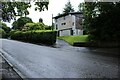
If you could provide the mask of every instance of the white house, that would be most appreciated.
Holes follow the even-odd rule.
[[[54,17],[55,22],[54,26],[56,27],[54,27],[58,32],[58,36],[74,35],[83,35],[83,31],[82,24],[83,15],[82,12],[69,12],[71,13],[64,14]]]

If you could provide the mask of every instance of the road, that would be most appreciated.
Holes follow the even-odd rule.
[[[111,53],[111,51],[107,52],[95,49],[91,49],[83,47],[75,47],[67,46],[67,44],[63,45],[64,44],[58,44],[61,43],[59,42],[64,43],[60,41],[57,41],[58,47],[56,48],[49,47],[45,46],[43,46],[27,43],[16,41],[12,40],[0,39],[0,41],[2,41],[2,50],[5,51],[3,54],[18,71],[24,75],[24,77],[29,78],[118,78],[118,57],[110,55],[107,54]],[[115,53],[118,51],[114,52]],[[106,54],[108,55],[103,55]]]
[[[17,78],[19,80],[23,80],[21,78],[15,71],[7,62],[4,58],[2,58],[1,54],[0,57],[0,80],[7,80],[9,78]]]

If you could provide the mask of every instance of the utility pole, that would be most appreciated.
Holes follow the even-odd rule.
[[[53,20],[53,13],[52,16],[52,31],[54,29]]]
[[[2,19],[2,4],[0,2],[0,22]]]

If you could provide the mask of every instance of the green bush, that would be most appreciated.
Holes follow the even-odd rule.
[[[22,31],[35,30],[50,30],[49,26],[48,26],[43,23],[39,22],[37,23],[26,23],[23,28]]]
[[[14,32],[11,36],[11,39],[23,41],[28,42],[35,43],[39,43],[51,45],[55,43],[56,41],[56,34],[57,32],[56,31],[46,30],[35,30],[37,31],[33,30],[31,31],[24,31],[26,32],[18,31]]]
[[[0,38],[5,38],[6,36],[6,32],[2,29],[0,29]]]
[[[4,23],[0,21],[0,38],[8,38],[9,34],[10,30],[11,31],[10,27],[9,27]]]

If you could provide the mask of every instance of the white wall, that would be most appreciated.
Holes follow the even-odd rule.
[[[64,21],[64,17],[58,18],[56,23],[55,21],[55,27],[57,25],[58,26],[58,30],[69,29],[67,28],[72,28],[72,16],[71,15],[67,15],[66,17],[65,15],[65,19]],[[66,23],[66,25],[61,25],[62,23]]]

